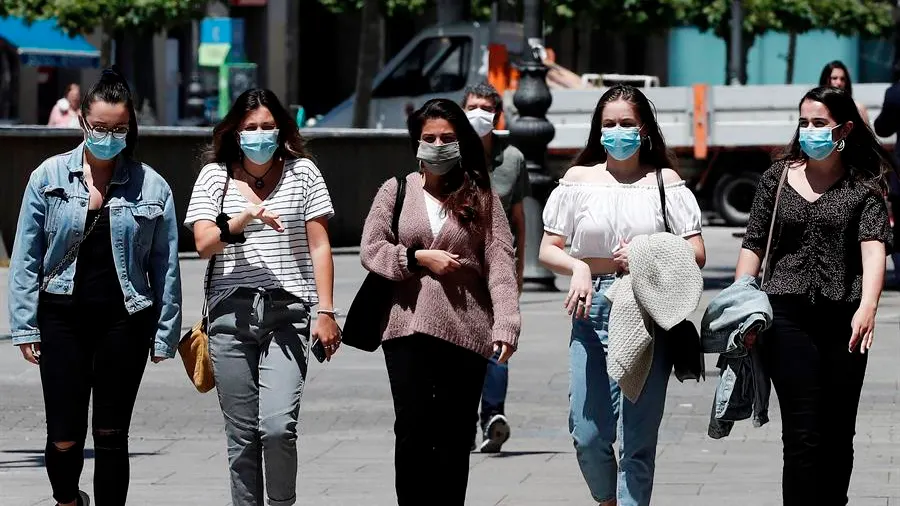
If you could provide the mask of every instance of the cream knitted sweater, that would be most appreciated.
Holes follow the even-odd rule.
[[[688,317],[697,307],[703,290],[703,281],[693,250],[686,240],[668,233],[657,233],[652,235],[637,236],[631,241],[628,252],[630,273],[616,280],[604,295],[611,301],[607,363],[608,375],[618,383],[623,394],[634,403],[638,400],[650,371],[654,349],[653,336],[654,322],[664,330],[668,330]]]

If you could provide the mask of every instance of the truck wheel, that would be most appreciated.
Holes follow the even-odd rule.
[[[761,174],[753,172],[743,172],[736,175],[728,174],[722,176],[715,186],[713,194],[713,202],[716,212],[731,226],[745,226],[749,219],[750,210],[758,183]]]

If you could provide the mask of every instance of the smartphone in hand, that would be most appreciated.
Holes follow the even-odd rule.
[[[320,340],[316,339],[313,344],[311,348],[312,353],[319,363],[325,362],[327,358],[326,352]]]

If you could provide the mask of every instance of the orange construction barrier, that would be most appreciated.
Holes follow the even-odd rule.
[[[694,158],[698,160],[706,159],[708,154],[708,137],[709,133],[708,122],[708,110],[707,106],[708,88],[708,84],[693,84],[693,130]]]

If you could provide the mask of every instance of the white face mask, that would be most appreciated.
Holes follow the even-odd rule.
[[[480,138],[488,135],[493,131],[495,114],[484,110],[480,108],[477,108],[466,112],[466,116],[470,123]]]

